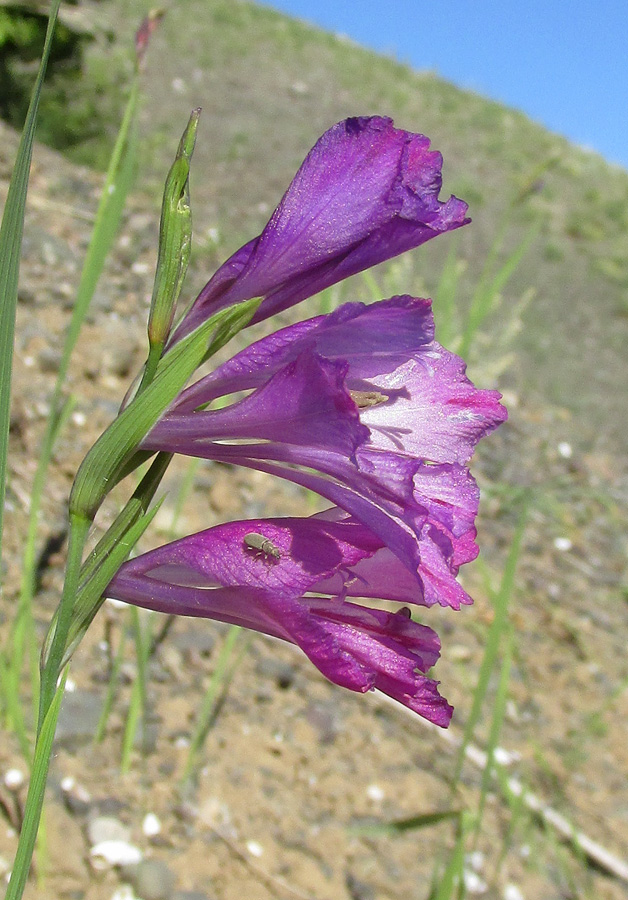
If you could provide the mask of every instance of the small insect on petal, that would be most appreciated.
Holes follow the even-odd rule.
[[[363,391],[351,390],[350,394],[359,409],[366,409],[380,404],[387,401],[388,397],[381,393],[376,391]]]
[[[272,542],[261,534],[257,533],[249,533],[244,536],[243,541],[247,548],[259,551],[255,556],[269,556],[277,559],[281,559],[281,552]]]

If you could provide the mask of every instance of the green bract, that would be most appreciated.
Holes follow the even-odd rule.
[[[92,447],[79,468],[70,497],[70,514],[91,521],[105,497],[122,476],[132,469],[128,465],[141,441],[182,389],[195,370],[223,346],[248,323],[262,301],[258,297],[217,313],[164,355],[158,364],[153,381],[131,401]]]

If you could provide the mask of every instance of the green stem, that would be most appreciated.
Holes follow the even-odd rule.
[[[54,697],[61,668],[61,663],[65,650],[75,597],[78,589],[83,551],[91,523],[88,518],[71,513],[68,554],[64,587],[62,596],[58,609],[53,633],[48,648],[47,658],[42,670],[39,715],[39,726],[41,727]]]
[[[25,808],[25,815],[22,827],[17,851],[5,900],[20,900],[23,894],[30,869],[41,816],[55,730],[66,680],[62,679],[61,683],[55,692],[45,715],[37,738],[33,766]]]
[[[159,362],[161,358],[165,342],[161,342],[151,343],[148,356],[138,391],[140,393],[151,383],[155,376]]]

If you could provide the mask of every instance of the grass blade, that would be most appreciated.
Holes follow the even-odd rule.
[[[371,836],[382,835],[394,837],[409,831],[430,827],[452,819],[459,821],[462,814],[462,809],[448,809],[450,810],[438,811],[414,815],[406,818],[387,822],[382,822],[351,826],[350,831],[354,834]]]
[[[473,698],[472,707],[465,728],[460,748],[454,776],[452,789],[455,789],[460,777],[467,747],[471,740],[476,726],[479,720],[482,707],[488,688],[489,682],[495,663],[502,636],[507,628],[509,603],[513,588],[516,569],[521,549],[527,517],[527,504],[525,504],[519,518],[504,570],[501,585],[494,599],[495,615],[487,636],[486,646]]]
[[[47,67],[60,0],[53,0],[41,61],[27,114],[0,228],[0,546],[2,542],[4,502],[6,490],[6,480],[10,410],[10,396],[20,255],[22,242],[26,199],[33,143],[41,90]]]
[[[147,675],[152,643],[152,616],[149,612],[143,624],[138,607],[131,606],[129,610],[131,621],[131,628],[134,638],[136,661],[136,675],[133,686],[124,732],[121,759],[121,773],[126,774],[130,770],[131,760],[131,754],[136,741],[138,727],[142,727],[142,744],[144,744],[147,710]]]
[[[250,632],[247,639],[243,644],[237,657],[232,659],[241,630],[240,626],[232,625],[229,630],[217,661],[215,670],[211,678],[199,713],[195,731],[191,741],[187,760],[182,781],[187,782],[194,776],[200,752],[207,736],[215,720],[218,710],[250,640]]]
[[[475,336],[487,315],[491,312],[498,296],[512,276],[538,234],[540,227],[536,222],[528,231],[520,243],[499,268],[493,276],[493,267],[505,233],[505,228],[491,247],[484,269],[470,304],[466,325],[459,350],[460,355],[466,359],[469,354]]]
[[[455,232],[451,237],[449,249],[435,293],[435,304],[438,308],[437,339],[443,346],[451,348],[459,332],[456,305],[459,278],[465,267],[464,262],[458,258],[458,254],[460,241],[459,232]]]
[[[514,634],[511,626],[506,629],[505,648],[493,710],[493,714],[487,747],[487,761],[482,773],[479,804],[475,827],[475,843],[479,839],[487,796],[493,774],[495,752],[497,747],[505,716],[508,694],[513,652]]]

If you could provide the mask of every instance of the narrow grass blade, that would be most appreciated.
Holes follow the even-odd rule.
[[[235,626],[230,627],[216,664],[216,668],[210,680],[198,717],[195,731],[191,741],[187,760],[183,776],[183,782],[189,781],[194,775],[201,749],[216,717],[221,701],[225,696],[240,661],[250,640],[250,636],[245,642],[236,658],[232,659],[241,630],[240,626]]]
[[[464,861],[466,840],[471,827],[470,823],[471,819],[468,812],[461,815],[457,832],[456,843],[444,871],[435,888],[430,895],[430,900],[452,900],[455,896],[459,898],[464,896]]]
[[[458,231],[450,236],[450,246],[435,294],[436,305],[438,306],[437,339],[442,345],[451,349],[454,341],[459,334],[459,324],[456,312],[456,301],[459,278],[465,267],[463,261],[458,259],[458,253],[460,240]]]
[[[151,630],[152,615],[148,614],[143,624],[138,607],[131,606],[129,611],[131,619],[131,629],[134,637],[136,661],[136,675],[132,690],[131,698],[124,733],[121,760],[121,771],[124,775],[129,771],[131,762],[131,755],[140,723],[145,729],[146,720],[147,698],[146,690],[148,665],[152,643]]]
[[[465,728],[455,771],[452,789],[456,787],[460,777],[467,747],[471,740],[481,712],[502,637],[507,627],[508,619],[508,608],[513,588],[517,564],[521,550],[527,517],[527,502],[520,515],[504,570],[500,587],[494,599],[494,618],[487,635],[486,646],[473,698],[472,707]]]
[[[497,254],[502,242],[503,231],[498,237],[491,248],[481,277],[470,304],[467,321],[459,350],[461,357],[467,358],[475,336],[486,317],[491,311],[498,296],[512,276],[538,234],[540,227],[536,222],[528,231],[520,243],[493,275],[493,270]]]
[[[372,272],[368,270],[361,273],[361,278],[368,289],[372,300],[375,301],[381,299],[382,293],[381,288]]]
[[[36,586],[36,548],[40,508],[55,441],[70,416],[74,400],[63,400],[62,396],[70,360],[106,260],[118,230],[127,195],[131,186],[136,165],[138,96],[139,92],[139,76],[136,70],[130,96],[109,165],[89,245],[82,269],[76,300],[67,333],[50,404],[50,408],[31,491],[28,527],[22,563],[22,575],[18,608],[10,638],[12,650],[10,666],[15,691],[21,678],[25,654],[31,661],[33,703],[36,710],[38,699],[37,663],[35,656],[32,602]]]
[[[406,832],[433,826],[453,819],[459,821],[463,811],[459,809],[450,809],[442,811],[420,814],[394,821],[351,826],[349,830],[354,834],[371,836],[384,835],[393,837]]]
[[[478,810],[475,825],[475,843],[479,839],[486,802],[493,772],[495,753],[503,725],[507,703],[513,651],[514,635],[511,625],[506,630],[505,646],[498,685],[493,707],[493,714],[486,751],[487,755],[487,761],[482,773]]]
[[[119,645],[111,666],[107,683],[107,689],[100,717],[95,731],[94,740],[95,744],[101,743],[104,738],[107,724],[113,705],[117,688],[119,681],[120,672],[124,656],[124,651],[127,633],[126,629],[122,629]]]
[[[10,412],[10,397],[19,269],[28,181],[39,101],[49,57],[59,8],[60,0],[53,0],[41,61],[27,114],[0,228],[0,547],[2,542]]]

